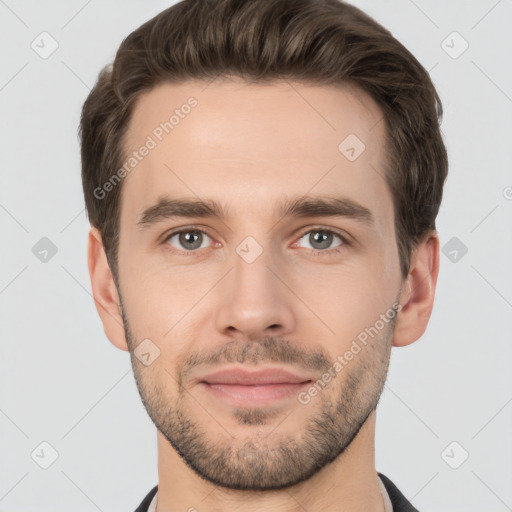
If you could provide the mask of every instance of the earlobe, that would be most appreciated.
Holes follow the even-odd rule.
[[[105,333],[113,345],[122,350],[128,351],[124,327],[121,314],[121,310],[119,297],[115,283],[108,263],[103,244],[101,234],[97,228],[93,227],[89,230],[88,245],[88,265],[93,296],[96,308],[103,324]]]
[[[430,231],[422,240],[413,251],[411,259],[411,264],[408,276],[404,284],[400,298],[401,309],[397,317],[393,339],[393,346],[406,346],[417,340],[425,332],[433,307],[439,268],[439,240],[436,231]]]

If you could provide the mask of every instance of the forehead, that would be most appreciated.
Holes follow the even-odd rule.
[[[352,86],[314,86],[283,80],[267,84],[249,84],[239,79],[224,79],[211,82],[189,81],[176,84],[161,84],[140,97],[135,106],[124,143],[126,161],[135,150],[139,156],[123,182],[122,217],[134,224],[138,213],[162,196],[211,198],[247,211],[254,207],[254,213],[262,214],[262,201],[268,206],[284,196],[292,197],[308,194],[357,197],[364,203],[391,201],[384,179],[384,126],[381,110],[367,94]]]

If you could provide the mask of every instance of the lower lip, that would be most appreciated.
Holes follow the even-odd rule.
[[[200,384],[213,395],[237,405],[260,405],[288,398],[296,394],[303,388],[311,384],[309,380],[308,382],[258,385],[215,384],[210,384],[204,382]]]

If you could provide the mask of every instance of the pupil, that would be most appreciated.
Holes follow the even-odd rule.
[[[194,249],[200,246],[201,245],[200,241],[198,244],[197,242],[199,238],[199,233],[195,231],[189,231],[191,232],[186,232],[181,234],[181,239],[180,241],[184,246],[189,245],[188,249]]]
[[[321,247],[319,248],[327,248],[330,244],[332,234],[323,232],[321,231],[317,231],[319,232],[315,232],[312,236],[314,242],[319,244]]]

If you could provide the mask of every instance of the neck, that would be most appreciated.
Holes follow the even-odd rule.
[[[319,471],[309,479],[289,488],[266,491],[243,491],[229,489],[217,486],[201,478],[187,465],[161,433],[157,430],[159,480],[158,487],[157,512],[166,512],[178,510],[209,512],[219,512],[238,509],[250,512],[262,510],[294,512],[331,512],[352,512],[364,510],[368,512],[384,512],[384,505],[378,482],[378,477],[375,467],[374,447],[375,427],[375,411],[373,411],[348,448],[333,462]]]

